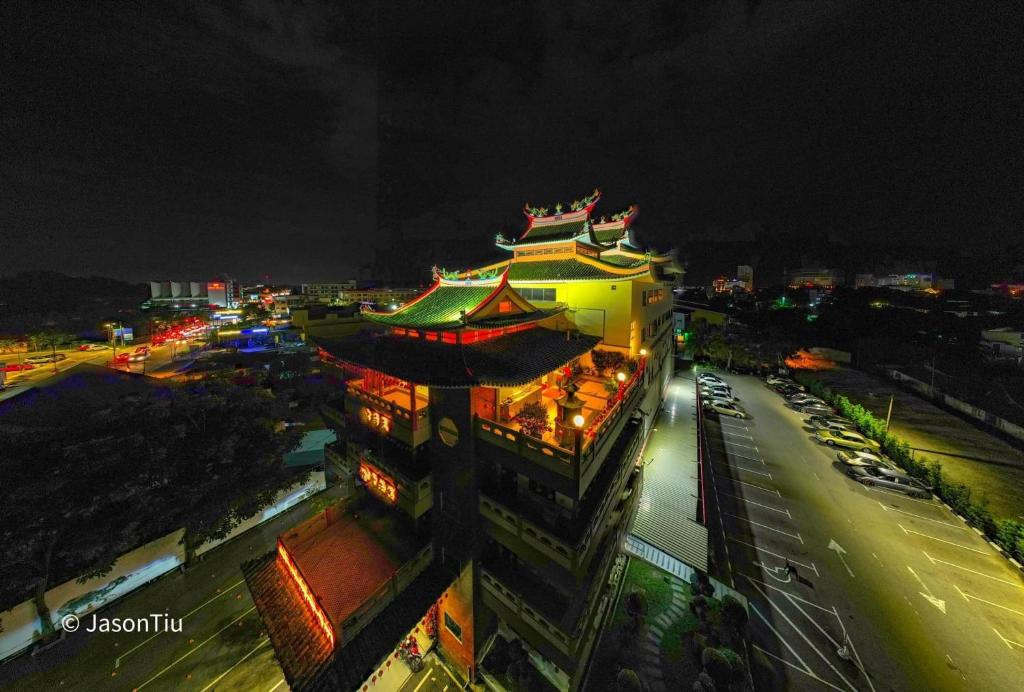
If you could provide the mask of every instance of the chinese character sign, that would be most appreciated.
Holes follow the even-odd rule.
[[[360,463],[359,472],[360,478],[369,489],[382,498],[393,504],[397,502],[396,487],[392,478],[385,475],[373,466],[364,461]]]
[[[392,425],[392,419],[368,407],[361,408],[361,419],[366,425],[384,434],[390,433]]]

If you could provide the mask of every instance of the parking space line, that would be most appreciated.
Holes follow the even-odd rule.
[[[926,551],[922,551],[925,555],[933,564],[938,563],[944,564],[956,568],[996,581],[998,581],[1016,588],[1024,589],[1024,585],[997,577],[985,574],[981,572],[930,556]]]
[[[736,424],[722,420],[719,420],[718,423],[720,426],[730,428],[740,429],[749,431],[749,426]]]
[[[723,440],[725,443],[733,445],[737,447],[740,447],[748,449],[752,449],[759,452],[758,447],[750,445],[745,445],[740,443],[732,442],[729,440]]]
[[[857,688],[851,684],[832,663],[810,640],[803,632],[792,620],[784,610],[780,607],[758,587],[754,584],[754,588],[758,590],[767,600],[770,606],[774,608],[790,625],[801,637],[805,642],[828,666],[853,692],[858,692]]]
[[[741,466],[718,462],[713,462],[716,466],[748,472],[767,477],[773,480],[772,476],[770,472],[759,471]]]
[[[782,497],[780,492],[778,490],[766,487],[752,483],[730,478],[731,481],[755,488],[767,492],[776,494],[780,498]]]
[[[1009,640],[999,633],[999,631],[992,627],[993,630],[1007,646],[1009,648],[1012,650],[1014,646],[1024,649],[1024,644],[1023,644]]]
[[[793,564],[813,570],[816,575],[820,577],[820,574],[813,563],[809,564],[803,563],[791,558],[781,555],[730,536],[726,538],[730,541],[745,545],[759,551],[787,561]]]
[[[963,526],[950,522],[926,517],[896,508],[890,508],[880,501],[877,503],[887,512],[897,512],[919,519],[962,530],[968,530],[967,526]]]
[[[741,575],[748,580],[756,582],[766,587],[780,592],[792,598],[795,598],[808,605],[818,609],[828,614],[833,615],[838,619],[838,615],[834,609],[827,609],[809,600],[799,596],[786,590],[745,574]]]
[[[802,658],[774,626],[768,620],[752,602],[750,606],[766,626],[775,634],[777,638],[790,652],[799,662],[803,667],[804,672],[814,677],[817,677]]]
[[[728,432],[723,430],[722,433],[724,435],[729,435],[737,437],[741,437],[746,439],[753,440],[753,437],[749,435],[745,435],[737,433]]]
[[[1018,611],[1008,607],[986,600],[965,592],[958,586],[954,584],[954,588],[958,591],[963,598],[969,603],[971,599],[999,608],[1024,617],[1024,612]]]
[[[764,508],[778,513],[783,514],[792,519],[788,509],[781,509],[760,503],[737,496],[724,493],[718,493],[721,495],[742,501],[746,503]]]
[[[760,463],[765,464],[764,458],[756,458],[734,453],[733,453],[728,450],[720,448],[712,447],[715,452],[723,454],[729,457],[734,457],[738,458],[752,461],[756,461]]]
[[[723,514],[759,527],[785,535],[792,538],[795,538],[804,544],[802,537],[798,534],[794,534],[763,524],[726,512],[723,512]]]
[[[914,534],[947,544],[966,550],[985,555],[991,555],[990,552],[966,546],[950,541],[939,538],[933,536],[905,528],[903,525],[898,523],[898,526],[903,530],[905,534]]]
[[[767,656],[776,660],[794,669],[827,686],[840,692],[844,692],[843,688],[837,686],[821,678],[812,671],[807,671],[792,663],[764,649],[756,644],[751,644],[752,648],[756,649]]]

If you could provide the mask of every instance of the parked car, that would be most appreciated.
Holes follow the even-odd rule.
[[[111,362],[117,364],[121,364],[129,362],[130,354],[126,352],[123,352],[118,354],[113,358]]]
[[[7,372],[15,372],[31,370],[35,368],[35,365],[28,363],[10,363],[12,364],[0,365],[0,371]]]
[[[803,388],[798,386],[779,386],[773,388],[775,392],[781,396],[785,397],[790,396],[797,394],[804,393]]]
[[[150,353],[147,351],[136,351],[131,354],[128,358],[128,362],[138,362],[146,360],[150,357]]]
[[[815,432],[815,437],[821,442],[829,446],[836,447],[841,447],[849,449],[857,449],[870,452],[880,449],[879,443],[873,440],[867,438],[858,432],[846,430],[842,431],[835,431],[819,430]]]
[[[837,425],[841,426],[845,429],[855,430],[854,424],[849,420],[833,415],[812,415],[806,421],[815,429],[832,429]]]
[[[60,353],[55,354],[31,356],[24,359],[26,363],[35,364],[41,364],[59,362],[67,359],[67,355]]]
[[[822,402],[805,402],[798,404],[794,404],[793,408],[802,413],[812,415],[828,415],[833,413],[833,408]]]
[[[784,390],[805,391],[805,387],[795,382],[786,381],[768,385],[776,391]]]
[[[725,389],[718,388],[714,389],[705,388],[701,388],[701,398],[714,398],[732,402],[736,401],[735,397],[733,396],[731,392]]]
[[[715,382],[713,383],[727,384],[724,380],[716,375],[709,373],[701,373],[697,375],[697,382],[708,383]]]
[[[836,452],[836,457],[839,462],[847,466],[879,466],[893,468],[892,461],[883,455],[871,452],[867,452],[860,450],[853,450],[841,449]]]
[[[932,495],[932,488],[918,480],[895,470],[876,466],[866,466],[852,465],[847,468],[847,473],[850,477],[866,486],[877,486],[903,493],[909,496],[924,499],[930,499]]]
[[[738,418],[747,418],[746,412],[740,408],[737,404],[719,399],[708,399],[703,402],[704,408],[723,416],[730,416]]]

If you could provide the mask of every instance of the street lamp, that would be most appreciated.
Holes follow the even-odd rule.
[[[645,348],[641,348],[639,352],[640,356],[642,357],[646,357],[647,355],[647,349]]]
[[[585,422],[585,417],[579,413],[573,416],[572,420],[575,430],[574,440],[575,444],[574,450],[577,455],[579,454],[582,444],[582,429]]]
[[[618,386],[617,399],[620,400],[623,398],[623,394],[624,384],[626,377],[625,373],[620,371],[616,374],[616,379],[618,382]]]

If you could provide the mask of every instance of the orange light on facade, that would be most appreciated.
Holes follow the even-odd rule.
[[[327,638],[332,649],[335,643],[335,637],[333,627],[308,586],[283,543],[279,539],[278,544],[278,555],[292,579],[297,586],[307,606],[310,610],[316,623],[324,633]]]
[[[390,433],[392,428],[392,419],[369,407],[363,407],[361,410],[361,420],[368,426],[382,433]]]
[[[395,484],[392,478],[384,474],[379,469],[364,461],[360,461],[359,474],[361,479],[373,493],[394,505],[397,501],[397,493]]]

